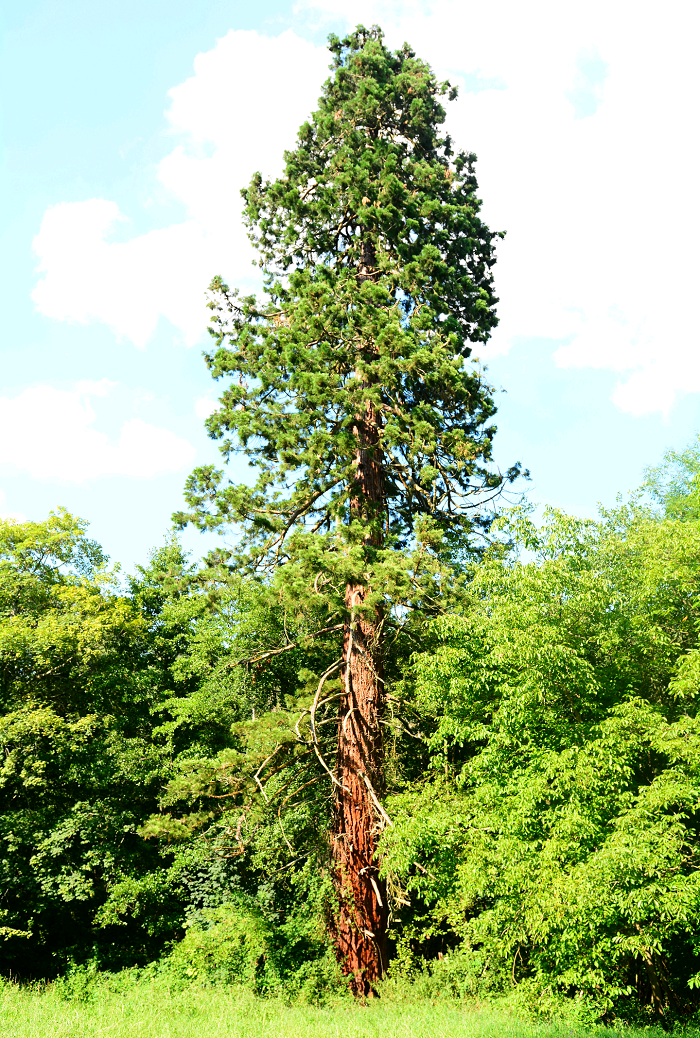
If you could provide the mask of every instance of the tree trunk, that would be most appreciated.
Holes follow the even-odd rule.
[[[331,847],[334,882],[338,899],[338,908],[333,928],[337,954],[354,994],[364,996],[371,994],[373,985],[382,975],[386,966],[387,903],[385,885],[379,876],[376,847],[379,830],[378,816],[371,796],[380,794],[382,787],[382,752],[379,725],[379,678],[377,654],[370,649],[376,630],[372,623],[356,621],[353,629],[346,625],[344,648],[346,661],[344,669],[345,691],[341,699],[337,776],[344,789],[336,789],[336,805]],[[357,603],[364,590],[361,586],[348,586],[349,603]]]
[[[381,609],[374,609],[371,615],[357,614],[371,589],[359,583],[347,584],[345,602],[348,616],[344,634],[343,690],[340,702],[337,767],[337,777],[343,788],[336,787],[335,813],[331,844],[332,872],[339,905],[332,929],[337,953],[354,995],[369,996],[386,967],[387,896],[384,882],[380,878],[376,850],[381,820],[374,801],[383,793],[383,751],[380,724],[382,697]],[[356,493],[351,504],[351,515],[367,524],[366,546],[382,544],[382,521],[384,502],[383,468],[379,443],[379,424],[373,407],[369,403],[355,430],[359,445],[356,462]]]

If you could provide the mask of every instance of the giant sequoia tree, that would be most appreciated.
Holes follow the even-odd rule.
[[[382,823],[383,761],[381,726],[384,691],[383,655],[389,630],[411,608],[437,609],[446,577],[447,549],[482,522],[480,508],[518,469],[499,476],[491,464],[493,401],[478,369],[468,361],[471,343],[485,342],[496,323],[492,275],[495,235],[480,221],[472,154],[456,153],[440,128],[445,116],[440,97],[455,95],[406,44],[394,54],[384,47],[381,30],[360,27],[344,40],[331,36],[332,70],[316,111],[300,129],[296,149],[285,154],[284,176],[268,183],[257,173],[244,193],[245,220],[265,275],[264,297],[241,297],[216,278],[211,287],[215,347],[206,359],[214,378],[231,378],[207,427],[226,457],[239,450],[258,471],[255,485],[234,484],[211,465],[194,471],[186,487],[191,511],[178,517],[207,530],[238,524],[237,564],[263,572],[280,601],[292,611],[323,604],[342,641],[337,660],[320,679],[317,703],[328,675],[341,671],[337,759],[326,766],[336,795],[330,861],[339,904],[332,926],[338,954],[356,993],[366,993],[384,970],[387,900],[374,850]]]

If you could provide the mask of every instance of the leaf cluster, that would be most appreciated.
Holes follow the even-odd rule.
[[[518,514],[513,527],[528,540],[527,557],[492,556],[479,566],[461,614],[432,621],[433,647],[414,657],[415,697],[434,724],[430,740],[433,774],[388,802],[394,825],[384,836],[385,867],[413,903],[396,934],[408,960],[435,941],[443,951],[461,947],[472,990],[490,986],[515,991],[521,1002],[546,1008],[551,998],[568,999],[591,1017],[648,1012],[672,1017],[693,1010],[700,951],[697,940],[700,918],[699,824],[700,816],[700,730],[697,717],[699,604],[697,594],[700,529],[696,523],[661,519],[633,502],[592,523],[553,513],[539,532]]]

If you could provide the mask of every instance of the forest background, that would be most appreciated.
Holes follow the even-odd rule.
[[[590,523],[553,512],[536,528],[524,507],[462,526],[462,538],[422,538],[443,592],[438,609],[428,583],[413,591],[410,611],[398,595],[392,637],[381,658],[387,688],[381,836],[381,889],[389,906],[393,976],[418,980],[434,991],[482,995],[514,989],[520,1002],[550,1013],[565,1002],[588,1017],[688,1014],[694,1008],[697,914],[695,831],[697,762],[693,702],[696,679],[693,577],[697,452],[691,449],[650,474],[645,492]],[[7,794],[5,943],[14,973],[37,976],[82,968],[112,970],[151,962],[181,979],[234,980],[260,992],[319,999],[336,990],[341,978],[327,936],[336,898],[325,862],[334,801],[325,787],[337,720],[332,693],[319,703],[320,684],[336,652],[322,597],[297,608],[219,550],[193,567],[174,539],[122,586],[81,523],[62,511],[43,524],[6,523],[4,549],[4,783]],[[205,468],[188,485],[191,518],[211,526],[205,497],[229,518],[258,502],[253,490],[219,493]],[[214,436],[232,428],[230,391],[224,407],[208,424]],[[491,325],[467,312],[468,338],[487,337]],[[399,510],[394,537],[416,536],[410,513]],[[493,412],[477,380],[478,417],[472,434]],[[361,279],[374,286],[371,255],[361,246]],[[226,354],[211,354],[216,375],[233,371]],[[383,555],[374,573],[401,583]],[[472,461],[486,490],[501,481]],[[252,306],[245,303],[235,335],[244,337]],[[492,431],[474,442],[488,463]],[[227,310],[237,312],[225,286],[215,284]],[[414,488],[438,476],[424,464]],[[261,208],[253,181],[250,218]],[[282,472],[295,469],[286,444]]]
[[[483,559],[466,564],[449,610],[439,617],[414,619],[393,643],[388,664],[396,694],[385,717],[389,818],[380,846],[391,906],[392,979],[430,997],[511,996],[525,1009],[592,1019],[668,1019],[694,1012],[698,967],[698,666],[699,449],[695,447],[652,472],[644,492],[592,522],[552,512],[538,529],[521,507],[506,516]],[[332,898],[326,867],[332,798],[324,773],[309,753],[308,714],[318,675],[338,649],[322,638],[303,642],[316,618],[295,621],[270,605],[259,585],[188,562],[175,539],[158,550],[125,588],[79,520],[60,512],[43,523],[5,523],[2,528],[2,901],[3,971],[19,978],[73,976],[67,991],[79,995],[92,974],[148,965],[174,982],[236,983],[259,993],[315,1002],[336,995],[343,985],[326,929]],[[284,766],[271,776],[263,765],[281,745]],[[293,649],[253,662],[293,638]],[[334,723],[323,745],[332,754]],[[336,716],[325,707],[318,724]]]

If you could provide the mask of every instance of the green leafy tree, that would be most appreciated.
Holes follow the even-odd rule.
[[[396,931],[404,962],[448,953],[435,967],[436,982],[462,991],[497,990],[544,1012],[573,1011],[590,1017],[673,1018],[695,1010],[700,979],[700,725],[696,708],[700,681],[699,522],[660,518],[634,501],[594,523],[551,512],[539,531],[521,516],[509,530],[525,553],[519,558],[489,556],[477,567],[460,613],[431,621],[434,644],[414,657],[414,691],[432,759],[423,779],[386,803],[394,825],[382,838],[383,864],[404,893],[403,923]]]
[[[519,471],[517,466],[501,477],[491,465],[494,402],[477,366],[466,362],[473,343],[485,342],[496,323],[492,273],[495,234],[480,219],[473,155],[455,151],[441,129],[445,114],[440,98],[456,95],[406,44],[394,54],[385,47],[380,29],[360,27],[344,39],[329,38],[333,64],[316,112],[300,129],[296,149],[286,153],[283,177],[268,183],[257,173],[244,193],[245,220],[265,275],[265,296],[241,298],[218,278],[211,285],[215,347],[206,359],[213,377],[231,379],[207,427],[226,457],[241,450],[259,474],[254,486],[230,483],[213,465],[195,470],[186,487],[190,511],[177,519],[210,530],[237,523],[241,534],[235,563],[269,576],[280,604],[296,614],[325,608],[329,624],[343,629],[342,647],[319,681],[317,703],[326,679],[340,669],[337,761],[329,767],[336,798],[331,845],[332,871],[338,900],[333,929],[338,954],[357,993],[367,993],[386,966],[387,899],[376,855],[376,834],[382,819],[384,659],[387,636],[399,613],[415,607],[435,612],[450,581],[445,563],[450,549],[487,521],[479,508]]]
[[[188,563],[179,545],[171,539],[123,586],[117,569],[109,568],[101,548],[86,536],[86,523],[61,510],[43,522],[0,522],[0,933],[3,963],[17,975],[49,976],[90,956],[107,968],[146,962],[159,954],[165,941],[176,937],[195,895],[186,869],[171,877],[172,847],[143,839],[143,826],[158,808],[160,795],[174,775],[181,757],[203,756],[229,743],[231,716],[214,707],[186,712],[181,705],[199,689],[199,675],[175,673],[177,660],[186,653],[198,620],[211,609],[211,582]]]
[[[219,979],[227,972],[219,939],[234,918],[246,930],[253,961],[260,964],[253,987],[265,991],[283,985],[286,992],[319,993],[337,983],[337,963],[325,929],[330,890],[325,871],[330,804],[325,774],[316,757],[307,717],[317,684],[312,671],[323,672],[333,650],[320,636],[305,644],[304,634],[319,626],[317,616],[307,616],[300,627],[279,607],[271,607],[265,589],[256,582],[227,576],[214,593],[181,595],[164,602],[156,614],[166,646],[172,643],[169,629],[187,631],[171,669],[178,686],[165,704],[167,712],[153,734],[156,740],[165,737],[173,755],[173,776],[161,792],[159,808],[140,829],[142,835],[161,850],[157,870],[115,888],[102,914],[106,922],[143,914],[154,894],[183,905],[189,935],[203,925]],[[322,746],[327,742],[323,732],[334,723],[326,703],[317,709],[315,723]],[[188,940],[167,968],[181,961],[195,946]],[[260,923],[272,940],[261,939]],[[202,963],[186,966],[199,972]]]
[[[683,451],[671,450],[666,452],[660,465],[648,468],[645,473],[646,479],[643,489],[654,502],[662,508],[665,514],[671,518],[694,520],[700,519],[700,435],[696,437]]]
[[[71,956],[79,959],[99,945],[114,964],[149,955],[148,940],[137,928],[100,934],[94,917],[112,886],[124,876],[150,868],[156,855],[138,836],[138,826],[155,807],[165,763],[151,736],[151,714],[162,692],[150,666],[144,662],[148,626],[138,608],[120,591],[117,573],[107,568],[101,548],[85,536],[85,523],[60,510],[43,522],[0,522],[0,804],[2,808],[0,827],[0,923],[31,934],[9,939],[3,949],[5,961],[15,973],[51,974]]]

